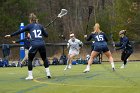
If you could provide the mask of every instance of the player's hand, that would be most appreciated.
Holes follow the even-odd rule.
[[[16,41],[12,41],[12,43],[16,43]]]
[[[87,38],[87,35],[84,35],[84,38]]]
[[[7,36],[7,38],[12,36],[10,35],[5,35],[6,38]]]

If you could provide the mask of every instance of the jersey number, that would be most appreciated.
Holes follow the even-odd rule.
[[[33,30],[35,37],[36,38],[42,38],[41,34],[41,30]]]
[[[98,41],[103,41],[104,40],[103,35],[97,35],[96,37]]]

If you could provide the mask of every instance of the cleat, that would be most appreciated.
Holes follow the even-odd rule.
[[[48,79],[51,79],[51,76],[47,76]]]
[[[83,71],[83,73],[86,73],[90,71],[88,71]]]
[[[24,79],[26,80],[33,80],[33,76],[29,76]]]
[[[68,69],[71,69],[71,65],[70,66],[69,64]]]
[[[112,68],[113,71],[115,71],[115,68]]]
[[[119,68],[125,68],[124,64]]]
[[[86,73],[90,71],[90,70],[91,69],[87,68],[82,72],[85,73]]]
[[[67,65],[64,70],[65,72],[68,68],[68,67]]]
[[[72,68],[71,65],[67,65],[69,66],[66,66],[64,70],[71,69]]]

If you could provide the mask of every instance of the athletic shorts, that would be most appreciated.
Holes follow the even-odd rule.
[[[79,53],[79,51],[75,50],[69,50],[69,54],[71,55],[72,54],[78,55]]]
[[[106,45],[102,45],[100,46],[96,46],[92,47],[93,49],[91,50],[98,52],[104,52],[102,53],[109,51],[109,49]]]
[[[40,54],[44,54],[45,53],[46,55],[46,49],[45,45],[42,45],[38,46],[31,46],[29,49],[29,53],[36,54],[37,52],[38,50]]]

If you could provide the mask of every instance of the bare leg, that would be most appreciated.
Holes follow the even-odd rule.
[[[68,57],[67,64],[64,70],[71,69],[71,66],[73,57],[75,57],[75,54],[69,54]]]
[[[108,58],[110,63],[111,63],[112,69],[115,70],[114,62],[113,59],[112,55],[110,51],[108,51],[104,53]]]
[[[72,64],[72,60],[75,56],[75,54],[71,54],[71,56],[70,54],[68,58],[69,60],[68,64]]]
[[[94,59],[99,53],[100,52],[92,51],[91,54],[90,58],[88,62],[88,64],[86,68],[83,72],[85,73],[90,71],[90,66],[92,63]]]

